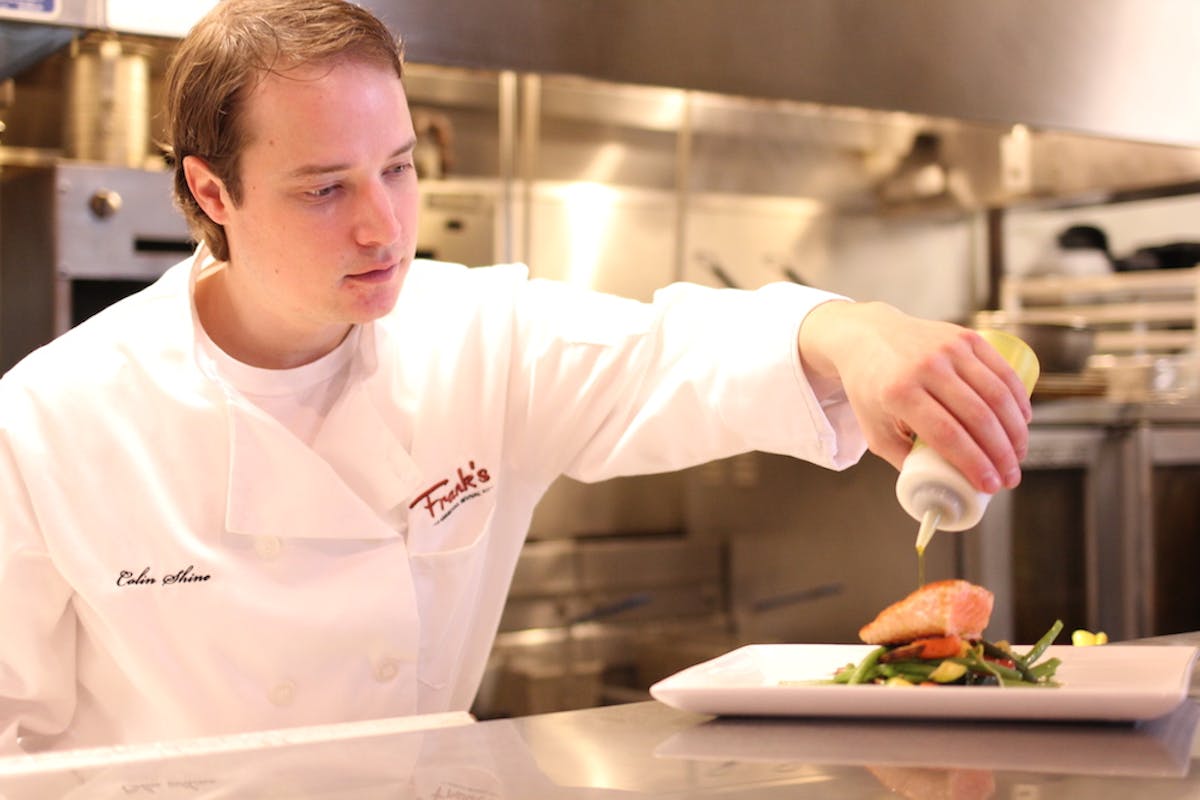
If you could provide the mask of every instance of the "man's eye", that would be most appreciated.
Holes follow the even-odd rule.
[[[328,197],[335,193],[339,187],[338,183],[324,186],[306,191],[304,196],[314,199],[320,199]]]
[[[408,162],[396,164],[388,168],[387,172],[391,174],[402,174],[412,169],[413,167],[412,163]]]

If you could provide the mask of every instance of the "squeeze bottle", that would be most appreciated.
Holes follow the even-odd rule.
[[[931,447],[917,438],[902,466],[896,485],[897,498],[906,512],[920,523],[916,546],[921,553],[936,530],[961,531],[977,525],[992,496],[974,488],[963,475]],[[1031,393],[1040,372],[1039,363],[1031,348],[1018,337],[997,330],[980,330],[979,335],[998,351],[1015,370],[1025,387],[1027,393]]]

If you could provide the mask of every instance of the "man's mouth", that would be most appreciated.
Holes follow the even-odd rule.
[[[354,282],[371,283],[379,283],[388,281],[395,275],[399,268],[399,265],[394,263],[386,266],[382,266],[361,272],[347,275],[347,279]]]

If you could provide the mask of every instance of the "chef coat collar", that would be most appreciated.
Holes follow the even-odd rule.
[[[222,380],[211,358],[199,344],[203,335],[193,295],[199,275],[218,264],[202,244],[192,263],[189,292],[193,328],[193,353],[202,372],[219,386],[227,400],[230,455],[225,526],[230,532],[247,535],[300,538],[387,539],[405,533],[406,504],[421,483],[421,472],[382,410],[388,406],[387,370],[380,370],[379,347],[389,347],[391,342],[379,340],[376,324],[363,325],[346,389],[334,405],[310,447]]]
[[[227,492],[226,527],[230,532],[247,535],[300,538],[389,539],[405,532],[403,509],[420,482],[420,473],[413,461],[372,412],[370,404],[349,396],[329,416],[326,429],[344,430],[353,437],[322,454],[310,448],[262,411],[240,398],[229,399],[230,466]],[[338,468],[348,464],[356,471],[344,477]]]

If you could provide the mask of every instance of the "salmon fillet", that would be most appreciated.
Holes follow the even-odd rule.
[[[860,629],[859,636],[865,643],[881,645],[906,643],[918,638],[950,635],[968,639],[979,638],[988,623],[993,605],[993,594],[986,589],[963,580],[944,580],[926,584],[908,596],[882,610],[874,620]]]

